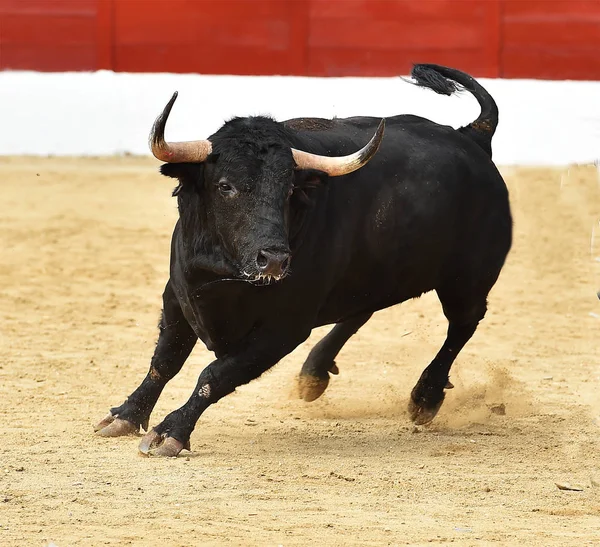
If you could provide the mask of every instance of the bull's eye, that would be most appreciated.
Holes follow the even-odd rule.
[[[231,197],[237,194],[237,190],[230,184],[227,182],[223,180],[221,180],[217,185],[219,191],[222,195],[227,197]]]

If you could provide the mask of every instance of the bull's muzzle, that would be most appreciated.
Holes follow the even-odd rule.
[[[257,255],[256,260],[256,266],[260,275],[273,277],[277,279],[282,277],[288,272],[291,257],[290,253],[286,251],[272,250],[260,250]]]

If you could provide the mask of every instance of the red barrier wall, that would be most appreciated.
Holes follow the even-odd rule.
[[[282,74],[324,76],[390,76],[408,73],[413,62],[434,62],[458,67],[476,76],[563,79],[600,79],[600,0],[0,0],[0,68],[50,71],[106,69],[137,72],[192,72],[214,74]]]
[[[600,80],[600,0],[504,0],[502,8],[502,23],[501,32],[502,40],[501,73],[503,77],[513,78],[578,79]]]

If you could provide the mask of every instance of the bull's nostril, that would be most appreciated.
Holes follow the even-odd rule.
[[[257,253],[255,261],[258,269],[261,274],[277,277],[283,275],[288,269],[291,257],[290,258],[290,253],[284,251],[274,250],[262,250]]]
[[[259,252],[256,260],[257,266],[261,269],[263,269],[267,267],[268,263],[268,259],[266,255],[261,251],[262,252]]]

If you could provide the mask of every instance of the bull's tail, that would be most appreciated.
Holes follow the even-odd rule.
[[[466,126],[459,128],[458,131],[469,136],[479,144],[488,154],[492,157],[491,142],[498,123],[498,109],[496,103],[490,94],[473,78],[467,74],[458,70],[434,64],[415,64],[410,76],[415,80],[416,85],[429,88],[439,94],[449,95],[464,90],[469,91],[477,100],[481,108],[481,112],[478,118]]]

